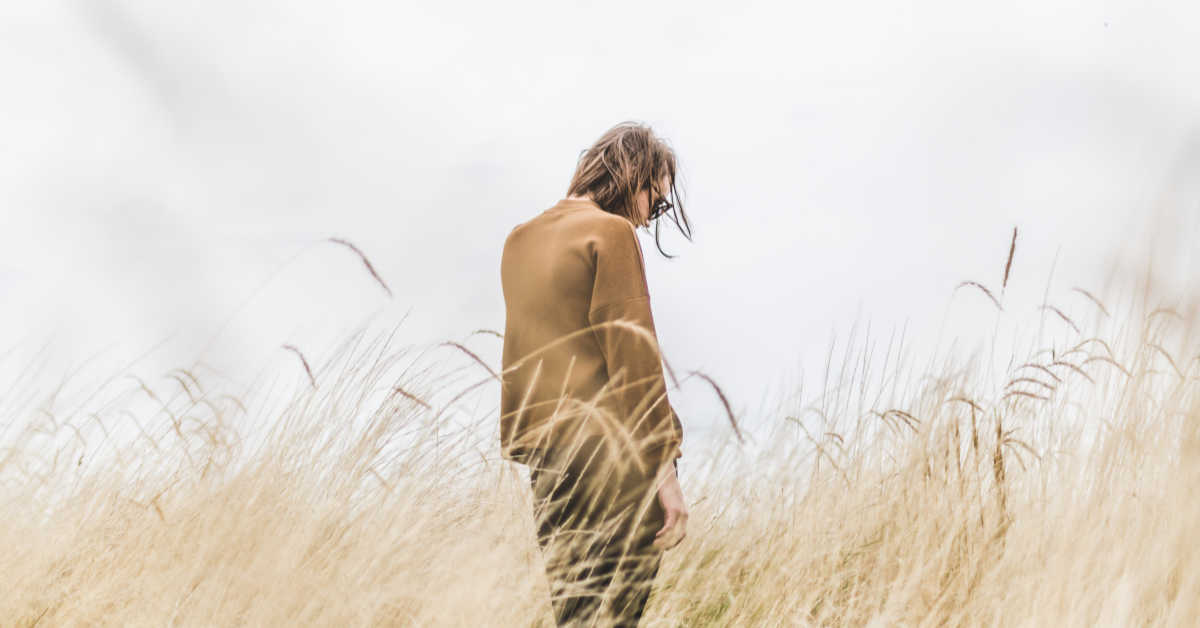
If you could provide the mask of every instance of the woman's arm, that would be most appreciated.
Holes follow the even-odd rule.
[[[667,396],[661,356],[652,313],[641,248],[633,225],[623,218],[606,222],[606,226],[594,249],[595,274],[588,318],[604,356],[611,384],[624,418],[631,421],[632,435],[642,441],[644,459],[655,476],[663,464],[672,463],[672,473],[681,454],[682,425]]]

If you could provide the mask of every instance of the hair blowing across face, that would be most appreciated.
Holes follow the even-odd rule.
[[[636,122],[627,121],[618,124],[607,131],[589,148],[582,152],[567,192],[568,196],[588,196],[604,210],[624,217],[635,224],[640,224],[635,198],[642,189],[649,189],[651,204],[663,198],[672,202],[674,208],[667,213],[686,238],[691,239],[691,227],[679,196],[676,184],[677,165],[674,151],[647,126]],[[655,220],[655,239],[657,248],[667,258],[675,257],[664,252],[659,241],[659,221]],[[669,183],[667,189],[661,189],[664,177]]]

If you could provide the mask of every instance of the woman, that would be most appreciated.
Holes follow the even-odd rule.
[[[500,426],[502,458],[529,465],[538,540],[545,562],[557,624],[635,626],[640,619],[664,551],[678,544],[686,534],[687,511],[676,473],[683,428],[668,400],[645,275],[644,262],[636,230],[668,214],[690,241],[691,229],[675,190],[676,161],[673,151],[646,126],[626,121],[612,128],[582,154],[564,200],[510,230],[502,250],[501,275],[506,308]]]

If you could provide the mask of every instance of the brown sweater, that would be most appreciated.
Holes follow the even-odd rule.
[[[681,457],[682,426],[667,397],[641,249],[633,223],[586,200],[565,199],[511,230],[502,248],[501,275],[506,311],[500,413],[500,438],[502,458],[527,464],[528,455],[538,449],[548,450],[579,437],[622,443],[620,451],[639,456],[651,471]]]

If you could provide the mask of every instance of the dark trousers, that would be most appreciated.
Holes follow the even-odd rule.
[[[655,533],[662,527],[665,515],[657,496],[652,477],[634,470],[620,470],[605,462],[604,455],[557,457],[541,453],[529,463],[537,538],[545,563],[554,615],[558,626],[637,626],[659,569],[663,551],[652,548]]]

